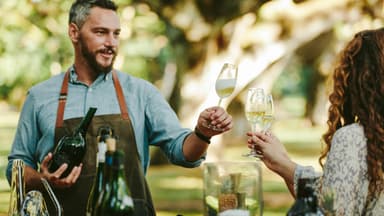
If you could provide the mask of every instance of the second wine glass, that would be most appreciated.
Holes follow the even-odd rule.
[[[266,106],[266,99],[263,88],[249,88],[247,94],[247,98],[245,106],[245,111],[246,117],[251,126],[252,132],[262,131],[263,122],[263,118],[265,114]],[[260,158],[262,155],[258,153],[256,149],[252,148],[250,152],[247,154],[243,155],[243,156]]]

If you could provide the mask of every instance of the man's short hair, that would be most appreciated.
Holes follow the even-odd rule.
[[[69,24],[72,23],[76,24],[80,29],[85,22],[90,12],[91,8],[96,7],[113,10],[113,11],[117,11],[117,6],[113,1],[109,0],[76,0],[72,5],[70,9],[69,18]]]

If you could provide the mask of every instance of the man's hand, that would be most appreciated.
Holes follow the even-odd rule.
[[[41,164],[40,169],[41,175],[42,173],[43,178],[47,179],[50,184],[54,187],[59,188],[67,188],[75,184],[80,175],[82,168],[82,164],[79,165],[74,167],[68,176],[64,178],[60,178],[60,176],[64,173],[68,166],[67,164],[64,164],[59,167],[55,172],[51,173],[49,172],[48,167],[49,162],[51,161],[53,156],[52,153],[48,153],[48,154],[44,159]]]
[[[198,120],[197,125],[198,130],[206,136],[209,137],[220,134],[229,130],[233,127],[233,125],[232,116],[227,113],[225,109],[219,106],[215,106],[206,109],[200,113]],[[211,128],[204,126],[208,124],[220,129],[221,130],[215,130]]]
[[[183,152],[184,156],[187,161],[195,161],[201,158],[206,151],[210,142],[211,137],[225,132],[231,129],[233,125],[232,116],[227,113],[222,107],[216,106],[214,107],[208,108],[201,112],[199,116],[195,130],[195,132],[190,134],[184,142],[183,148]],[[203,125],[208,125],[209,122],[217,128],[221,129],[219,130],[211,128]]]

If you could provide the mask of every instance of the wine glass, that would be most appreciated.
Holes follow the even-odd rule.
[[[219,106],[220,106],[223,99],[230,96],[233,92],[235,88],[237,79],[237,66],[233,64],[229,63],[224,63],[218,76],[216,80],[215,87],[216,92],[219,97],[218,107]],[[210,124],[210,121],[203,125],[214,130],[221,131],[222,129]]]
[[[272,94],[267,94],[265,97],[265,112],[263,118],[262,117],[263,132],[267,132],[270,128],[272,125],[273,120],[274,122],[274,106]]]
[[[262,131],[263,122],[263,118],[265,114],[266,108],[266,99],[265,95],[264,90],[263,88],[249,88],[247,94],[247,98],[245,106],[245,111],[246,117],[251,126],[252,132]],[[257,152],[256,149],[252,148],[250,152],[242,156],[253,157],[257,157],[259,158],[263,156]]]
[[[222,68],[216,80],[215,87],[216,92],[220,99],[219,100],[218,105],[219,107],[221,103],[223,98],[229,97],[233,92],[235,88],[236,84],[237,76],[237,68],[234,64],[226,63],[225,63]]]

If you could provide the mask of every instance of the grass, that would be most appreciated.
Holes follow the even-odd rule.
[[[151,166],[148,171],[147,177],[152,193],[157,213],[160,216],[173,216],[177,215],[190,216],[202,215],[203,209],[203,191],[202,168],[189,169],[170,165],[164,165],[160,166]],[[319,154],[320,143],[319,140],[324,128],[320,127],[310,127],[301,119],[280,119],[274,124],[273,129],[286,146],[288,151],[294,160],[305,165],[317,165],[317,158]],[[3,172],[0,176],[0,216],[4,215],[8,212],[9,194],[9,187],[4,175],[7,162],[7,158],[14,135],[18,117],[18,113],[0,104],[0,172]],[[271,216],[284,215],[292,204],[293,200],[281,178],[264,167],[263,168],[263,199],[265,204],[264,215]],[[222,156],[228,160],[248,160],[240,157],[246,150],[244,147],[245,140],[241,139],[237,140],[234,137],[233,144],[226,146]],[[224,140],[228,140],[226,136]]]

